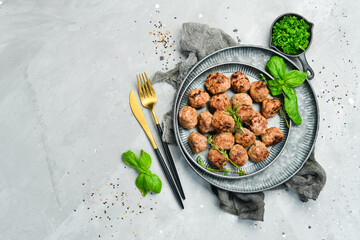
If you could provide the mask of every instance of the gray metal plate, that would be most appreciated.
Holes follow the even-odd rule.
[[[302,125],[298,126],[293,124],[290,131],[287,143],[283,151],[274,163],[261,172],[245,178],[235,179],[228,179],[215,176],[199,169],[200,166],[196,164],[186,156],[185,151],[180,145],[180,139],[176,135],[176,140],[185,158],[194,171],[211,184],[223,189],[235,192],[242,192],[246,193],[267,190],[284,183],[299,171],[307,159],[313,149],[316,138],[319,125],[319,112],[316,97],[312,88],[307,80],[303,84],[295,89],[298,98],[299,112],[303,119]],[[265,70],[266,63],[272,56],[277,55],[284,58],[286,66],[288,70],[299,69],[290,59],[273,50],[256,46],[237,46],[220,50],[201,60],[190,72],[185,78],[179,89],[175,100],[174,111],[174,128],[178,127],[177,122],[177,108],[180,103],[179,98],[189,82],[202,72],[207,69],[213,66],[229,62],[238,62],[256,67],[257,69]]]
[[[245,74],[249,79],[251,83],[260,80],[260,73],[264,74],[268,80],[269,79],[273,78],[265,72],[251,66],[238,63],[227,63],[225,64],[221,64],[210,68],[206,70],[193,79],[185,88],[179,99],[179,103],[177,110],[177,112],[184,106],[188,105],[188,93],[195,88],[206,90],[204,84],[207,77],[210,73],[219,72],[230,78],[232,73],[239,71]],[[272,118],[268,119],[268,127],[279,127],[284,134],[284,139],[278,144],[272,147],[269,147],[270,154],[265,160],[257,163],[250,160],[241,168],[248,174],[240,176],[236,173],[230,172],[226,175],[222,172],[212,172],[203,168],[200,169],[215,176],[234,179],[248,177],[263,170],[276,160],[284,148],[288,135],[289,129],[286,125],[284,118],[278,114]],[[199,155],[204,161],[206,167],[212,167],[207,159],[208,150],[195,154],[193,153],[189,144],[188,143],[188,137],[190,133],[197,130],[197,128],[191,129],[186,129],[177,124],[175,128],[175,133],[180,140],[180,144],[188,158],[195,164],[198,164],[196,160]],[[253,108],[260,112],[261,108],[261,103],[254,103]],[[225,93],[229,96],[230,100],[235,93],[230,89]],[[229,163],[224,167],[229,170],[237,170]],[[207,105],[207,107],[197,110],[198,114],[204,110],[209,110]],[[281,95],[280,101],[283,103],[283,99]],[[271,98],[270,94],[268,97]]]

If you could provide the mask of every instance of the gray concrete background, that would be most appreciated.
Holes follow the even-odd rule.
[[[36,1],[0,0],[0,239],[205,239],[235,238],[241,239],[356,239],[359,235],[360,194],[359,105],[358,69],[360,50],[357,42],[360,37],[359,4],[355,1],[290,1],[286,0],[268,1],[143,1],[54,1],[40,0]],[[302,203],[294,193],[283,190],[266,192],[265,222],[244,221],[219,209],[217,200],[210,191],[209,185],[196,175],[181,156],[177,146],[172,147],[186,195],[185,210],[180,210],[153,153],[149,142],[131,113],[128,101],[129,90],[136,88],[135,74],[145,71],[150,75],[159,70],[170,68],[185,57],[178,49],[182,22],[196,21],[223,29],[241,44],[267,45],[269,28],[273,20],[283,12],[297,12],[315,23],[314,40],[307,54],[309,62],[317,75],[311,83],[317,93],[320,109],[320,127],[315,156],[329,174],[327,184],[317,201]],[[136,172],[122,163],[121,154],[130,149],[138,153],[143,149],[153,155],[151,170],[159,175],[164,183],[162,193],[143,198],[135,187]],[[160,101],[156,108],[159,118],[171,108],[174,89],[165,83],[154,86]],[[169,55],[163,46],[153,43],[160,38],[151,34],[154,30],[165,33],[168,29],[169,43],[177,50]],[[149,111],[145,112],[151,124]]]

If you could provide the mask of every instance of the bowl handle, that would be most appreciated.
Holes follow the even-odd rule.
[[[304,72],[310,73],[309,74],[307,78],[308,80],[312,80],[313,79],[315,75],[314,72],[308,63],[306,59],[305,54],[302,54],[298,56],[299,60],[300,61]]]

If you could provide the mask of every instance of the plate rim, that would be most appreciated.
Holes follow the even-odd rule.
[[[246,175],[237,176],[235,175],[227,176],[229,175],[220,175],[210,171],[204,168],[199,168],[211,175],[216,177],[228,179],[233,180],[237,179],[241,179],[252,176],[261,172],[267,168],[274,163],[281,154],[285,148],[291,129],[291,121],[288,123],[290,124],[285,142],[280,151],[272,161],[264,167],[257,171]],[[200,76],[211,69],[225,65],[239,65],[254,69],[261,73],[265,74],[268,78],[273,79],[273,78],[269,73],[251,65],[238,62],[226,62],[224,63],[220,63],[209,67],[205,69],[198,74],[190,81],[188,83],[184,88],[184,90],[180,96],[179,100],[183,98],[186,91],[193,82]],[[186,150],[185,147],[180,139],[179,135],[180,135],[178,118],[174,116],[174,122],[173,120],[174,127],[175,137],[177,144],[183,148],[185,153],[188,158],[192,163],[196,165],[197,164],[195,161],[189,154]],[[178,112],[179,110],[180,105],[179,103],[174,111]]]
[[[178,96],[183,85],[184,85],[185,81],[193,70],[199,66],[202,62],[215,55],[221,52],[237,48],[241,49],[242,48],[244,49],[249,48],[260,49],[264,51],[270,52],[274,55],[280,56],[287,60],[295,69],[300,70],[300,67],[287,57],[279,52],[269,48],[257,45],[246,44],[242,45],[239,45],[220,49],[210,54],[196,63],[186,75],[178,88],[174,103],[173,109],[173,122],[176,117],[175,109],[178,104]],[[303,166],[311,154],[314,150],[317,139],[320,124],[319,119],[320,121],[320,111],[317,98],[314,89],[310,83],[308,79],[306,79],[306,83],[307,82],[314,96],[315,105],[317,113],[317,118],[316,116],[317,124],[314,136],[314,141],[307,156],[305,162],[304,160],[295,172],[288,177],[278,183],[266,188],[255,190],[248,190],[244,191],[240,190],[230,190],[234,192],[245,193],[252,193],[264,191],[272,189],[282,184],[290,179],[301,170]],[[184,158],[189,164],[192,169],[203,179],[210,184],[222,189],[229,191],[226,187],[221,186],[213,182],[211,182],[206,178],[196,169],[197,167],[192,165],[192,163],[186,158],[183,153]],[[181,153],[184,150],[179,146]],[[241,179],[236,179],[235,181],[241,181]]]

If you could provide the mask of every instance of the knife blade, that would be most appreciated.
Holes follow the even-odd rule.
[[[152,135],[147,123],[144,115],[142,111],[138,101],[133,90],[131,90],[130,95],[130,106],[133,113],[135,117],[142,127],[149,139],[154,149],[156,149],[158,148]]]

